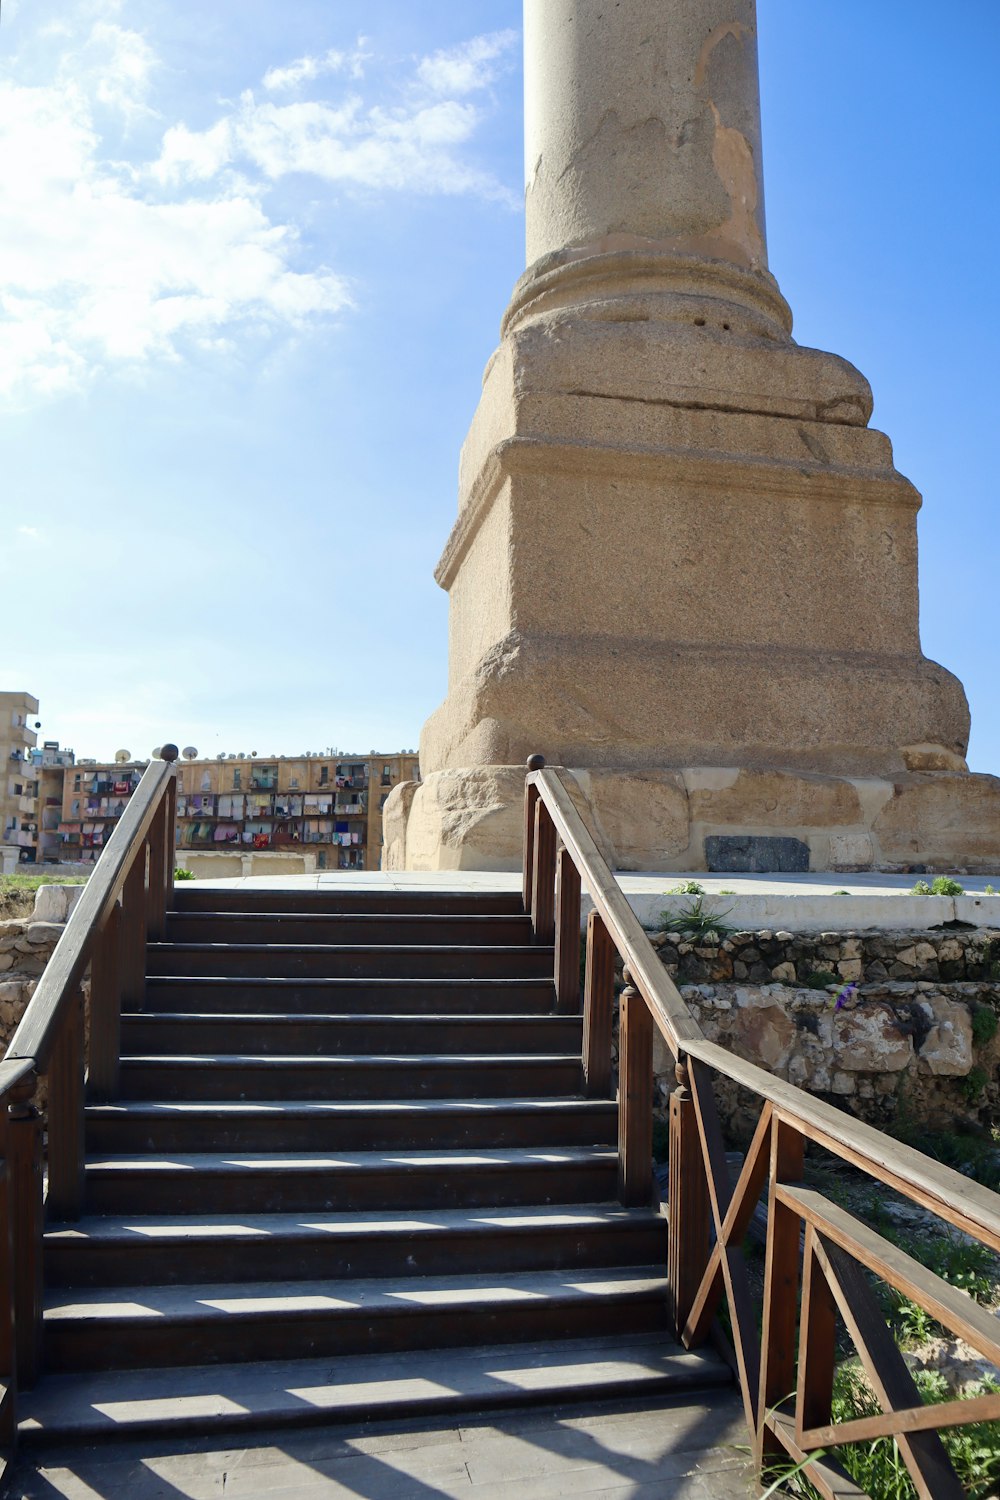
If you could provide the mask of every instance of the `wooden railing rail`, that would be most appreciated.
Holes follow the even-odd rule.
[[[16,1439],[16,1391],[33,1385],[41,1366],[42,1234],[44,1220],[79,1217],[83,1185],[85,1095],[105,1101],[116,1096],[122,1002],[140,1000],[144,984],[146,941],[162,936],[173,878],[176,745],[166,745],[146,769],[98,862],[34,991],[0,1066],[0,1467],[9,1457]],[[35,1100],[39,1078],[47,1080],[47,1192],[43,1200],[43,1121]],[[89,1046],[85,1027],[82,985],[88,966],[91,972]]]
[[[1000,1365],[1000,1325],[963,1294],[803,1182],[806,1145],[820,1148],[1000,1253],[1000,1196],[708,1040],[669,977],[574,803],[575,781],[533,755],[526,780],[524,900],[537,941],[557,944],[554,978],[557,1009],[581,1007],[579,973],[571,974],[568,954],[579,952],[581,887],[590,897],[583,979],[583,1089],[593,1097],[610,1089],[615,953],[624,962],[619,1021],[619,1194],[625,1205],[652,1201],[652,1030],[655,1025],[674,1060],[677,1087],[669,1101],[668,1302],[676,1334],[689,1347],[722,1335],[716,1316],[725,1297],[731,1333],[730,1358],[737,1372],[759,1471],[787,1461],[804,1465],[803,1475],[829,1500],[863,1493],[826,1449],[893,1436],[921,1500],[956,1500],[963,1493],[937,1429],[1000,1418],[1000,1394],[925,1407],[871,1289],[868,1277],[877,1276]],[[835,1424],[832,1409],[838,1317],[853,1341],[884,1414]],[[717,1074],[738,1085],[761,1103],[758,1124],[736,1183],[731,1181],[713,1081]],[[767,1238],[760,1324],[744,1257],[743,1243],[765,1184],[768,1192]]]

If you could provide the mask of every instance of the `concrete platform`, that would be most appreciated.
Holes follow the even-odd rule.
[[[263,1430],[224,1449],[209,1440],[179,1439],[65,1447],[19,1458],[7,1493],[15,1500],[178,1500],[205,1500],[221,1496],[250,1500],[444,1500],[563,1500],[568,1494],[599,1500],[748,1500],[754,1492],[747,1475],[748,1439],[737,1392],[719,1391],[675,1405],[642,1399],[538,1408],[495,1415],[486,1420],[467,1415],[450,1421],[362,1423],[292,1432]]]
[[[643,925],[656,927],[664,910],[677,911],[690,904],[692,896],[671,892],[686,881],[695,879],[704,890],[707,908],[736,930],[774,929],[801,932],[923,929],[957,922],[977,927],[1000,928],[1000,895],[985,895],[988,877],[961,877],[966,894],[954,897],[912,895],[913,884],[921,877],[875,874],[706,874],[619,872],[617,878]],[[294,876],[199,880],[196,888],[322,891],[521,891],[521,876],[516,873],[478,872],[325,872]],[[1000,889],[1000,873],[992,882]],[[585,896],[584,916],[590,907]]]

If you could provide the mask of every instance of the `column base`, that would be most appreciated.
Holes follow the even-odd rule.
[[[967,873],[1000,873],[1000,778],[949,770],[906,773],[891,780],[806,773],[792,769],[680,768],[573,769],[572,796],[611,868],[624,871],[959,871]],[[524,765],[491,765],[445,770],[395,788],[384,809],[385,870],[515,870],[521,868]]]

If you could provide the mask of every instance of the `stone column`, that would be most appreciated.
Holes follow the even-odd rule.
[[[525,0],[525,126],[527,257],[529,265],[552,254],[579,256],[619,250],[653,250],[725,260],[746,268],[766,269],[755,14],[753,0],[681,0],[668,4],[637,0],[590,4],[573,0]]]
[[[528,269],[515,288],[460,463],[459,515],[435,575],[450,596],[449,695],[422,731],[421,784],[391,797],[385,820],[388,863],[416,868],[515,867],[520,857],[521,766],[532,751],[576,771],[582,800],[612,862],[623,868],[698,869],[713,861],[720,837],[777,835],[813,868],[885,862],[876,822],[908,773],[963,773],[969,721],[961,685],[919,650],[915,488],[894,469],[889,439],[867,426],[873,403],[866,379],[844,359],[793,343],[790,312],[766,264],[754,0],[525,0]]]

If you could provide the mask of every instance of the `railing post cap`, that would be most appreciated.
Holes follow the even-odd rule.
[[[543,755],[537,753],[529,756],[526,763],[528,771],[539,771],[543,769],[545,765],[545,759]]]
[[[173,762],[177,760],[179,755],[179,749],[175,744],[169,743],[162,746],[159,753],[159,758],[166,762]]]

